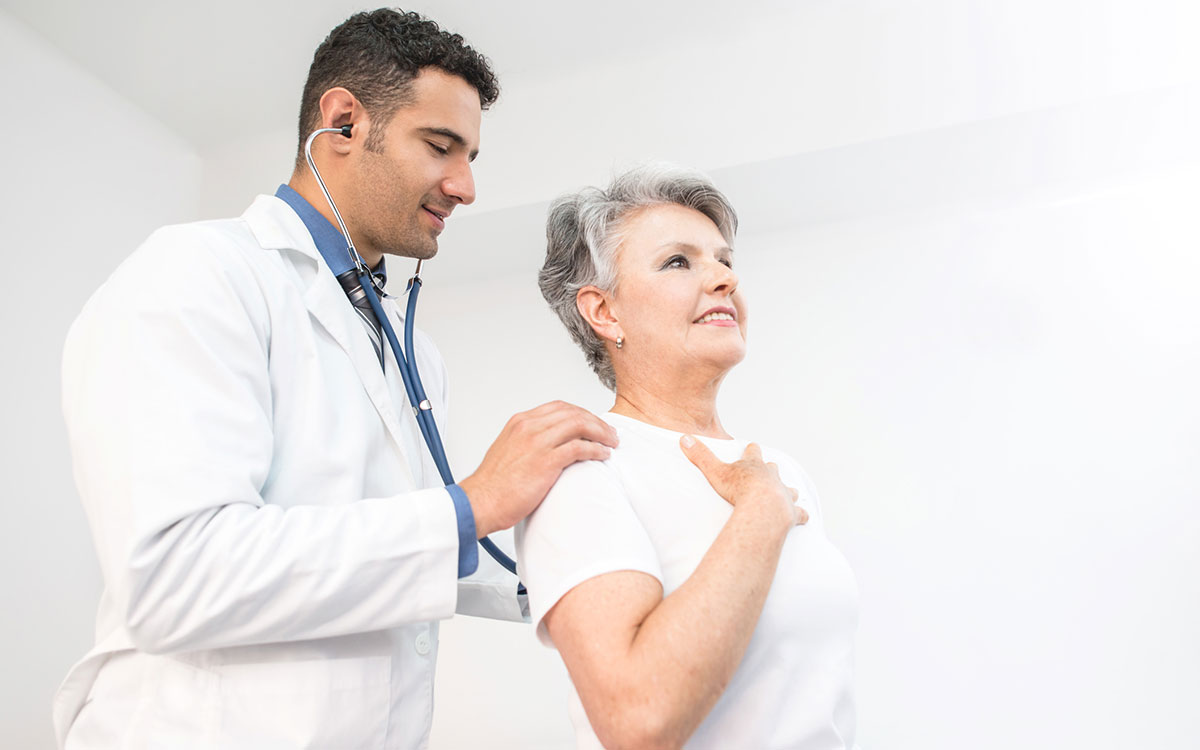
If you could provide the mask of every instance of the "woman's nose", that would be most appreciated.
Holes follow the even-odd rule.
[[[710,283],[710,290],[715,293],[730,294],[737,288],[738,282],[738,278],[731,267],[720,262],[714,261],[714,268]]]

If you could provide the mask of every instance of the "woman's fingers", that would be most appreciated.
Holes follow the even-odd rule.
[[[718,484],[721,480],[721,473],[726,464],[720,461],[704,443],[689,435],[683,435],[680,440],[680,446],[685,455],[705,476],[718,492],[722,491]]]
[[[809,513],[797,504],[800,497],[798,489],[783,485],[776,464],[763,462],[761,448],[755,443],[748,444],[740,460],[730,465],[720,461],[705,444],[689,435],[684,435],[680,441],[681,448],[690,461],[701,471],[717,493],[733,505],[738,505],[741,498],[738,492],[748,492],[750,497],[764,498],[774,496],[780,505],[790,502],[794,526],[808,523]],[[774,513],[784,510],[783,520],[787,518],[786,510],[775,505]]]
[[[753,442],[748,444],[742,455],[742,460],[749,460],[758,463],[762,463],[762,452],[760,446]]]

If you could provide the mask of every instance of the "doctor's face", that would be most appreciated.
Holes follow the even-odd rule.
[[[471,164],[478,151],[481,111],[478,92],[463,79],[435,68],[425,68],[412,83],[411,101],[398,108],[382,133],[369,132],[366,141],[374,147],[360,151],[356,173],[358,202],[356,241],[379,252],[424,259],[436,255],[438,238],[455,207],[476,199]]]
[[[669,203],[644,209],[626,220],[616,258],[617,286],[610,303],[626,341],[620,354],[613,360],[619,374],[636,379],[650,379],[667,386],[697,377],[720,378],[744,357],[746,348],[746,308],[733,267],[733,252],[714,223],[699,211]]]

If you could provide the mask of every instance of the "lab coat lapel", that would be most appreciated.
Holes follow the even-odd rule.
[[[311,316],[343,350],[352,362],[365,391],[378,412],[401,459],[400,463],[410,486],[417,487],[406,460],[397,408],[404,405],[393,403],[385,377],[374,349],[345,293],[319,254],[304,224],[286,203],[274,197],[260,196],[244,215],[256,237],[265,249],[295,250],[307,258],[284,257],[285,262],[315,264],[311,273],[300,274],[305,304]]]

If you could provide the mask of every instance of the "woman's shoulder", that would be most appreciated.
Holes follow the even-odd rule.
[[[541,503],[530,516],[530,520],[538,520],[544,523],[555,523],[565,517],[578,517],[582,514],[607,512],[615,505],[626,505],[621,479],[611,459],[603,461],[595,460],[578,461],[564,468]]]
[[[597,482],[604,482],[616,477],[617,471],[611,460],[582,460],[569,465],[562,470],[558,479],[552,487],[552,491],[556,489],[562,491],[582,487],[587,487]]]

